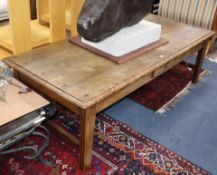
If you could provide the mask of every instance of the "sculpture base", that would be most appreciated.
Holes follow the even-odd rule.
[[[81,43],[81,39],[78,35],[78,37],[74,37],[69,40],[72,44],[74,44],[91,52],[97,55],[112,61],[118,64],[121,64],[131,59],[135,58],[151,51],[155,49],[168,43],[168,40],[163,39],[161,38],[160,40],[143,47],[136,50],[120,57],[116,57],[101,51],[82,42]]]
[[[160,39],[161,31],[161,25],[144,20],[133,26],[124,28],[115,34],[104,40],[98,43],[89,41],[83,38],[82,37],[82,42],[101,51],[116,57],[120,57],[140,48],[148,45],[159,40]]]

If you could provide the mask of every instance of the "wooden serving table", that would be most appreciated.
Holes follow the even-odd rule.
[[[73,140],[75,143],[80,144],[81,162],[81,169],[83,170],[90,165],[93,137],[96,115],[98,113],[147,83],[168,70],[182,61],[187,57],[198,51],[193,80],[194,84],[198,81],[199,71],[202,65],[203,60],[208,42],[214,34],[214,32],[174,22],[158,16],[148,15],[145,19],[157,23],[162,24],[162,37],[169,40],[169,44],[163,46],[143,55],[128,61],[120,65],[114,63],[83,49],[71,44],[67,41],[63,41],[36,49],[30,52],[10,58],[4,61],[15,69],[19,78],[41,92],[73,111],[80,115],[81,124],[80,131],[81,136],[80,140],[76,140],[73,136],[52,121],[47,122],[58,133],[68,140]]]

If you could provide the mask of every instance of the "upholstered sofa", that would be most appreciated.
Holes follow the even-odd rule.
[[[160,0],[158,12],[158,15],[174,20],[180,22],[186,23],[194,26],[203,28],[215,31],[216,33],[214,37],[212,42],[210,42],[209,48],[211,49],[214,44],[214,43],[217,38],[217,0],[207,0],[209,1],[201,0],[172,0],[174,1],[166,0]]]
[[[0,20],[3,20],[8,19],[8,13],[7,4],[7,0],[0,0]]]

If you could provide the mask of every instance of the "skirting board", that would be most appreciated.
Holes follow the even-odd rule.
[[[129,60],[142,55],[151,51],[159,47],[169,43],[169,41],[165,39],[161,38],[160,40],[145,46],[127,54],[119,57],[116,57],[109,54],[103,52],[86,44],[81,41],[81,37],[79,36],[69,39],[71,40],[68,41],[75,45],[87,50],[99,56],[101,56],[105,58],[118,64],[121,64]]]

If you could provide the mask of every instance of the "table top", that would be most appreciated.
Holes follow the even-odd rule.
[[[67,41],[63,41],[38,48],[26,53],[7,59],[6,62],[14,65],[18,71],[23,71],[27,76],[32,76],[45,86],[49,88],[53,91],[64,96],[74,104],[82,108],[86,108],[99,102],[145,75],[167,63],[195,46],[211,37],[215,33],[208,30],[198,28],[168,20],[168,19],[159,16],[155,16],[150,14],[145,19],[162,25],[162,38],[169,40],[169,44],[165,45],[145,54],[120,65],[114,63],[108,60],[87,51],[72,44]]]
[[[0,126],[17,119],[27,114],[36,110],[49,104],[49,102],[33,91],[30,92],[25,94],[21,94],[19,93],[20,89],[17,87],[13,85],[9,84],[9,85],[6,92],[6,97],[4,101],[0,100]],[[26,87],[26,86],[15,79],[14,80],[13,78],[12,83],[22,87]]]

